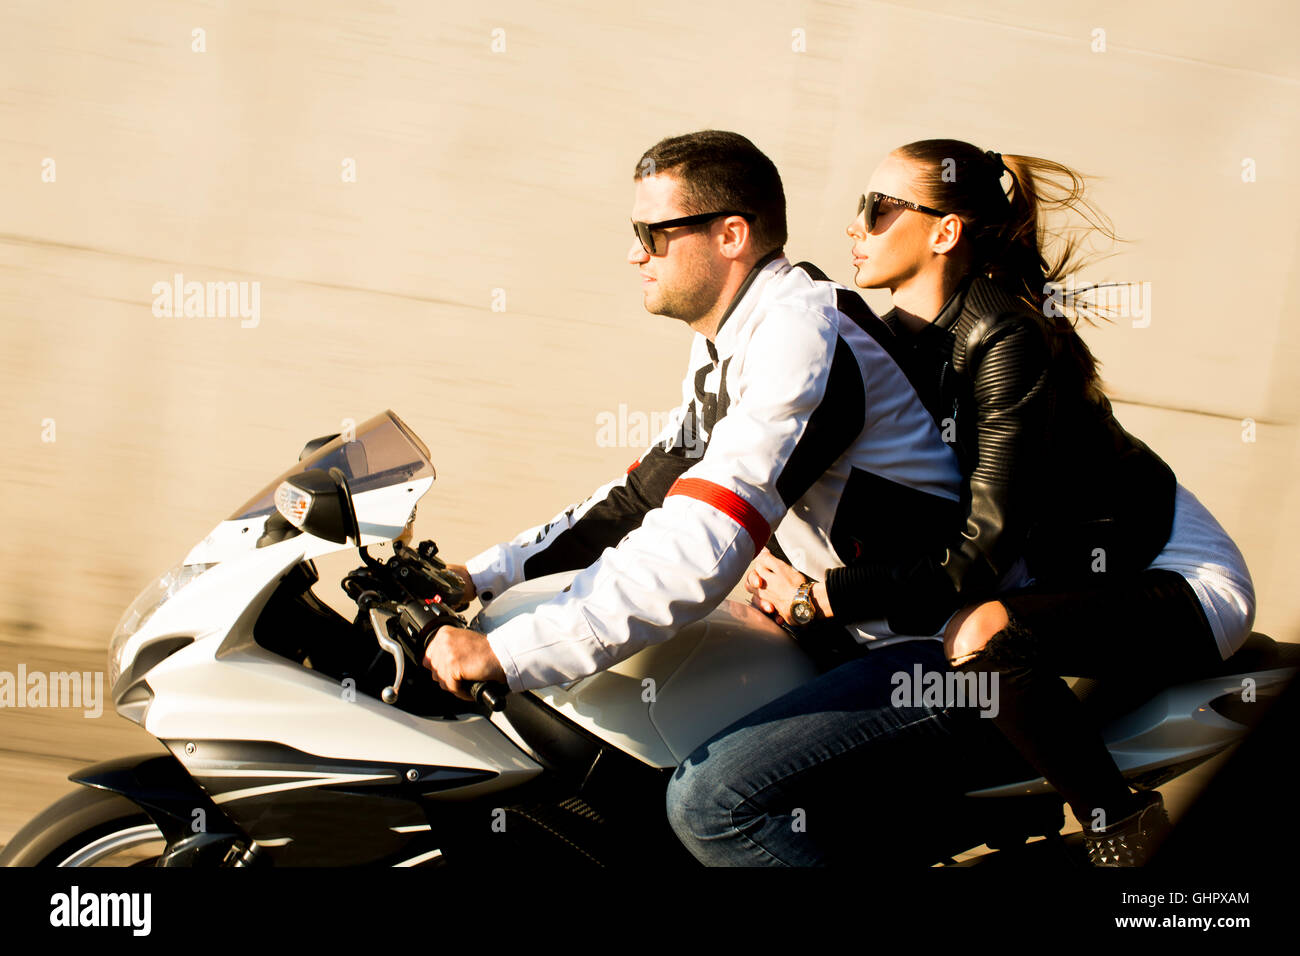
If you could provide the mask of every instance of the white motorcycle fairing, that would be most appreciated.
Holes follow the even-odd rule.
[[[674,768],[709,737],[738,719],[812,679],[817,673],[811,660],[782,628],[747,604],[727,600],[701,620],[685,627],[669,640],[647,648],[601,672],[568,684],[534,691],[537,696],[577,725],[652,767]],[[504,592],[476,617],[472,627],[486,633],[558,595],[578,572],[568,571],[528,580]]]
[[[297,665],[257,645],[252,629],[267,600],[288,572],[302,562],[349,547],[303,533],[258,549],[256,545],[269,516],[224,521],[186,557],[184,565],[211,564],[155,612],[113,652],[121,661],[109,669],[119,710],[160,740],[193,743],[196,754],[202,740],[271,741],[318,757],[348,759],[364,754],[370,759],[419,766],[440,766],[489,771],[497,776],[489,786],[513,786],[540,769],[481,717],[473,715],[452,723],[417,717],[362,695],[350,694],[334,680]],[[432,485],[432,476],[356,494],[353,499],[364,545],[384,543],[401,533],[417,502]],[[160,643],[169,653],[157,662],[147,651]],[[147,672],[148,695],[139,690]],[[201,769],[194,772],[205,783]]]

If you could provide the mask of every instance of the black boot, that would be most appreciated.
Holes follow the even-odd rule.
[[[1100,830],[1084,827],[1083,834],[1090,864],[1099,867],[1137,867],[1145,864],[1171,827],[1169,818],[1164,808],[1162,796],[1156,791],[1148,791],[1136,795],[1141,806],[1132,813]]]

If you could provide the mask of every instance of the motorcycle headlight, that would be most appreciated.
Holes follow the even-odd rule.
[[[122,653],[128,641],[153,615],[164,604],[190,583],[215,564],[202,564],[178,565],[165,573],[144,589],[131,603],[117,624],[109,648],[109,688],[113,687],[121,673]]]

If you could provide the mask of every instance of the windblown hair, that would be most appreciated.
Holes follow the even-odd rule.
[[[894,152],[916,166],[914,185],[926,204],[962,219],[964,239],[970,242],[971,269],[994,281],[1044,316],[1056,336],[1055,346],[1066,351],[1076,367],[1086,390],[1100,390],[1097,361],[1075,329],[1079,318],[1095,325],[1095,317],[1106,318],[1105,311],[1089,298],[1102,285],[1073,283],[1073,276],[1096,257],[1084,254],[1084,240],[1094,233],[1118,242],[1111,221],[1084,196],[1085,177],[1061,163],[1033,156],[992,153],[960,140],[936,139],[909,143]],[[1045,218],[1051,213],[1073,214],[1077,222],[1050,231]],[[1009,174],[1009,185],[1003,186],[1004,174]]]

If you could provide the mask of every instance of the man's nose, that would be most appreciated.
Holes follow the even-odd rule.
[[[650,256],[646,252],[639,240],[634,240],[630,247],[628,255],[628,263],[638,265],[649,260]]]

